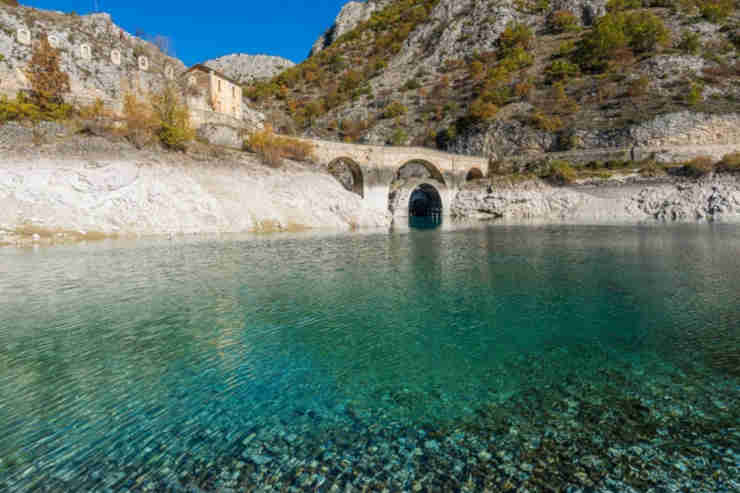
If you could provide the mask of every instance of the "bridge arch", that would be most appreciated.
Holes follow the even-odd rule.
[[[364,176],[361,168],[359,164],[351,158],[343,156],[335,159],[330,162],[328,166],[329,173],[336,178],[345,189],[358,195],[364,199]]]
[[[412,178],[432,179],[437,181],[446,186],[445,180],[442,174],[436,166],[427,160],[421,159],[412,159],[402,164],[398,169],[394,178],[394,181],[405,180]]]
[[[482,179],[484,178],[484,175],[482,171],[477,167],[472,167],[467,173],[465,179],[466,182],[471,181]]]

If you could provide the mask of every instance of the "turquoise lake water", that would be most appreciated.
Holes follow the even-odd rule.
[[[343,491],[355,489],[399,491],[501,490],[606,491],[740,491],[740,227],[718,225],[662,227],[510,226],[338,235],[263,236],[233,239],[117,242],[32,249],[0,249],[0,490],[17,491]]]

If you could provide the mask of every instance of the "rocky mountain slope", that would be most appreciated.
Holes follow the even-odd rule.
[[[380,10],[389,4],[391,0],[369,0],[365,1],[350,1],[344,5],[331,27],[315,41],[310,52],[309,57],[317,54],[329,46],[346,33],[354,29],[359,24],[368,20],[373,12]]]
[[[244,84],[270,78],[295,65],[292,61],[281,57],[265,55],[231,54],[203,62],[203,64],[224,74],[234,80]]]
[[[496,156],[617,146],[646,145],[635,136],[645,127],[655,127],[664,141],[670,141],[672,132],[689,133],[697,115],[711,115],[720,126],[706,129],[698,144],[722,144],[730,137],[723,133],[740,114],[740,18],[735,0],[554,0],[550,1],[518,0],[393,0],[348,4],[308,60],[270,80],[245,89],[253,105],[268,114],[275,125],[284,132],[358,142],[425,145],[465,153]]]
[[[60,69],[69,75],[70,93],[75,102],[83,105],[90,104],[99,99],[113,106],[121,103],[122,97],[126,92],[141,93],[155,91],[170,78],[174,79],[186,69],[180,60],[166,55],[154,44],[130,34],[112,22],[110,15],[103,13],[80,16],[76,14],[42,10],[23,6],[14,6],[0,2],[0,94],[13,98],[19,90],[31,88],[25,73],[35,45],[42,36],[46,36],[52,46],[60,50]]]

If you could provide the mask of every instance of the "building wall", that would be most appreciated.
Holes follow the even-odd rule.
[[[194,70],[186,75],[185,82],[185,87],[186,103],[191,112],[195,111],[202,112],[213,112],[215,109],[211,106],[210,85],[210,77],[208,73],[198,70]]]
[[[241,87],[226,80],[211,72],[210,75],[210,91],[212,104],[214,111],[228,115],[238,119],[242,119],[242,92]]]

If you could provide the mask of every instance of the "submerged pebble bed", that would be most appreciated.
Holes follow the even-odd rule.
[[[719,226],[651,229],[620,227],[487,228],[462,231],[219,242],[111,244],[1,251],[0,299],[0,492],[363,492],[389,492],[738,493],[740,483],[740,228]]]
[[[660,492],[740,492],[740,384],[736,377],[700,362],[668,363],[658,358],[643,357],[639,360],[604,361],[603,368],[593,366],[595,356],[608,358],[598,347],[583,347],[578,352],[557,348],[543,354],[518,357],[514,363],[529,385],[494,402],[471,402],[472,412],[465,416],[437,420],[413,418],[414,408],[440,396],[413,395],[406,389],[389,393],[375,405],[359,406],[348,400],[330,409],[312,408],[294,411],[292,417],[262,417],[236,428],[217,416],[200,417],[211,423],[194,436],[178,436],[177,430],[154,430],[150,441],[125,443],[107,456],[76,457],[74,449],[54,463],[26,462],[21,454],[3,459],[0,484],[6,491],[153,491],[189,492],[272,491],[445,491]],[[179,448],[162,440],[180,440]],[[572,371],[582,363],[583,371]]]

